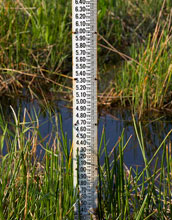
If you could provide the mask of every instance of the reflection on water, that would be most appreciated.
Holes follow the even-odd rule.
[[[106,132],[106,138],[108,142],[108,146],[109,152],[113,146],[116,142],[121,134],[122,130],[125,129],[124,136],[124,144],[129,138],[131,134],[132,137],[128,144],[124,154],[124,161],[127,166],[142,166],[144,162],[143,159],[137,138],[135,131],[131,113],[129,110],[121,110],[117,109],[113,110],[113,108],[110,113],[106,113],[102,116],[100,118],[99,129],[100,127],[99,133],[104,125]],[[164,115],[160,120],[153,119],[153,115],[151,113],[145,120],[141,122],[142,131],[143,135],[144,143],[147,159],[150,160],[157,149],[167,134],[172,128],[172,121]],[[159,153],[159,159],[162,155],[162,149]],[[168,141],[172,140],[172,136],[169,136]]]
[[[131,114],[129,110],[123,109],[112,109],[108,113],[103,110],[99,111],[98,132],[98,142],[100,143],[101,136],[103,128],[105,130],[107,147],[109,153],[110,152],[121,135],[123,129],[125,129],[124,136],[124,144],[128,139],[132,135],[124,154],[124,161],[127,166],[142,166],[144,162],[141,153],[136,135],[134,129],[133,122]],[[142,127],[143,135],[147,158],[150,159],[162,141],[163,139],[172,128],[172,119],[166,116],[162,116],[159,120],[155,120],[154,115],[150,113],[144,121],[142,121]],[[21,114],[26,107],[30,115],[34,117],[35,113],[33,112],[36,111],[39,118],[39,122],[40,126],[39,130],[42,137],[47,137],[47,135],[54,135],[56,131],[55,120],[54,114],[41,105],[39,105],[37,101],[29,102],[24,101],[22,102],[9,103],[16,109],[21,106]],[[70,146],[72,138],[72,112],[71,108],[65,107],[66,103],[61,101],[55,103],[53,109],[56,113],[60,113],[62,117],[63,130],[67,137],[68,146]],[[12,112],[8,105],[5,109],[4,113],[7,112],[6,116],[9,121],[13,120]],[[37,152],[39,153],[42,147],[38,147]],[[168,141],[171,141],[172,137],[171,135],[168,139]],[[26,121],[30,120],[27,114]],[[45,141],[45,143],[48,142],[48,137]],[[158,152],[161,156],[162,151]],[[58,129],[59,133],[60,131],[59,127]],[[3,153],[5,153],[5,148]]]

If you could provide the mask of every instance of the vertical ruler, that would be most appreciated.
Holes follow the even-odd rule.
[[[75,210],[75,219],[90,219],[90,215],[97,207],[97,0],[72,0],[72,33],[73,55],[73,148],[74,146],[73,153],[74,181],[74,187],[77,191],[79,187],[79,201],[76,205]]]

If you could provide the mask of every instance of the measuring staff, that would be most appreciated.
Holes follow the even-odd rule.
[[[79,201],[75,207],[75,219],[90,219],[90,213],[94,213],[97,207],[97,135],[97,0],[72,0],[72,38],[73,60],[73,149],[74,186],[79,195]]]

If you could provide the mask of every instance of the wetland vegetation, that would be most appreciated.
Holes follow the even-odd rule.
[[[78,199],[73,190],[72,145],[67,143],[67,137],[63,131],[63,125],[60,115],[49,112],[49,119],[54,122],[49,135],[45,137],[41,136],[41,128],[45,122],[40,123],[39,116],[34,109],[31,114],[26,108],[22,114],[20,111],[17,115],[12,107],[11,109],[12,113],[11,122],[7,122],[1,109],[0,124],[2,132],[1,136],[0,179],[0,220],[13,219],[48,219],[52,220],[57,219],[74,219],[73,208]],[[98,152],[98,170],[99,174],[98,185],[98,204],[97,215],[99,219],[134,219],[138,220],[147,219],[171,219],[172,207],[171,201],[172,173],[172,167],[171,142],[168,140],[172,131],[171,129],[158,148],[155,150],[151,159],[147,159],[146,152],[141,123],[136,123],[135,119],[133,119],[135,129],[143,159],[144,165],[142,169],[137,166],[129,167],[125,165],[124,157],[127,152],[128,143],[133,140],[130,136],[125,143],[124,138],[125,130],[123,132],[110,152],[106,143],[106,135],[103,129]]]
[[[61,0],[0,0],[0,88],[1,104],[7,103],[5,108],[1,109],[0,118],[0,220],[55,219],[73,219],[73,208],[78,199],[73,190],[72,149],[72,144],[67,145],[67,136],[63,132],[63,123],[59,115],[53,111],[53,105],[54,97],[60,93],[61,98],[72,101],[71,91],[72,87],[72,76],[71,1]],[[124,142],[124,130],[110,153],[106,141],[106,135],[103,130],[100,142],[98,157],[99,171],[98,190],[98,206],[97,215],[99,219],[133,219],[137,220],[156,219],[171,219],[172,213],[172,180],[171,129],[166,135],[159,146],[155,151],[151,159],[146,158],[144,139],[141,122],[136,122],[135,116],[141,120],[145,113],[151,110],[161,113],[166,111],[170,115],[172,111],[172,81],[171,77],[172,71],[172,0],[166,0],[98,0],[98,39],[99,91],[98,98],[100,106],[111,107],[116,106],[129,107],[133,114],[133,123],[145,166],[141,171],[136,167],[127,167],[124,160],[125,150],[130,139]],[[17,106],[16,98],[28,97],[32,100],[41,100],[49,115],[49,120],[55,119],[50,136],[42,137],[40,130],[41,126],[36,109],[32,115],[27,109],[21,109],[17,111],[8,107],[12,103]],[[12,118],[9,118],[8,112],[12,112]],[[100,163],[103,154],[104,164]],[[157,154],[162,150],[162,155]]]
[[[154,0],[141,1],[131,0],[127,1],[115,0],[100,0],[98,3],[98,29],[99,33],[98,42],[98,53],[100,93],[100,103],[105,104],[122,105],[124,106],[129,105],[134,109],[139,110],[140,117],[145,110],[155,109],[158,110],[167,110],[171,112],[171,77],[172,69],[171,62],[172,58],[171,39],[171,13],[172,2],[169,0]],[[32,96],[40,96],[41,92],[49,93],[57,91],[70,92],[72,86],[71,69],[72,58],[71,35],[71,1],[57,0],[48,1],[46,0],[41,1],[35,0],[20,0],[16,1],[8,0],[2,0],[0,10],[0,62],[1,94],[10,96],[23,93],[23,89],[26,88]],[[106,91],[101,85],[102,79],[107,78]],[[111,69],[109,74],[108,70],[110,65]]]

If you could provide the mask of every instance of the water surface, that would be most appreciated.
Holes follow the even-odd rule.
[[[130,110],[118,108],[114,109],[106,110],[100,109],[99,113],[98,122],[98,144],[100,144],[100,141],[103,129],[104,129],[106,138],[106,143],[108,152],[111,151],[121,135],[124,129],[124,144],[126,143],[130,136],[132,136],[125,150],[124,155],[124,162],[128,167],[133,166],[137,166],[142,167],[144,163],[134,127],[132,117]],[[69,103],[62,101],[56,101],[52,112],[47,108],[39,103],[39,102],[35,100],[31,102],[25,101],[20,102],[17,106],[21,105],[21,113],[24,112],[24,108],[28,109],[29,114],[34,116],[35,112],[39,116],[40,132],[41,136],[45,137],[49,135],[53,135],[56,129],[57,129],[60,135],[61,135],[60,121],[58,124],[58,128],[55,127],[55,120],[54,113],[58,113],[59,116],[61,114],[63,131],[67,138],[68,147],[69,149],[72,141],[72,111],[71,106]],[[159,120],[153,113],[149,113],[145,119],[141,122],[144,142],[146,154],[149,161],[167,134],[172,128],[172,119],[166,115],[162,115]],[[168,142],[171,142],[172,136],[168,137]],[[42,147],[38,147],[38,155],[41,148]],[[159,153],[159,157],[161,157],[162,149]],[[30,120],[28,116],[27,116],[26,120]],[[48,137],[44,143],[48,142]],[[103,156],[101,161],[103,164]],[[9,113],[12,110],[8,109]],[[137,122],[137,116],[136,119]]]
[[[108,110],[102,109],[99,110],[98,123],[98,146],[100,143],[103,129],[105,132],[107,149],[109,153],[113,148],[124,130],[124,144],[126,143],[130,136],[132,136],[124,152],[124,162],[128,167],[133,166],[137,166],[141,168],[144,164],[143,158],[141,152],[135,131],[132,116],[130,110],[126,109],[116,108],[114,109],[112,108]],[[39,130],[42,137],[48,137],[55,135],[55,132],[58,131],[60,136],[62,135],[59,118],[61,114],[63,131],[67,138],[67,144],[69,149],[72,141],[72,110],[71,106],[68,102],[60,101],[54,101],[53,111],[52,111],[44,105],[39,102],[35,100],[33,101],[19,100],[15,103],[11,103],[15,110],[21,109],[21,120],[25,107],[33,120],[35,117],[35,111],[38,116],[40,126]],[[149,113],[145,119],[141,122],[146,155],[149,161],[167,134],[172,128],[172,119],[166,115],[158,116],[156,117],[153,113]],[[3,107],[3,112],[6,113],[6,119],[10,121],[13,120],[12,112],[8,105],[5,112]],[[58,115],[58,129],[56,126],[54,114]],[[39,154],[43,149],[39,145],[36,153]],[[48,143],[49,137],[44,141],[44,147]],[[28,116],[26,113],[26,121],[30,121]],[[169,136],[168,142],[171,142],[172,136]],[[161,150],[158,155],[161,159],[162,150]],[[101,162],[102,164],[104,159],[102,155]],[[6,149],[3,150],[4,154],[6,153]],[[52,144],[52,141],[49,141],[50,145]],[[136,119],[137,122],[137,116]]]

